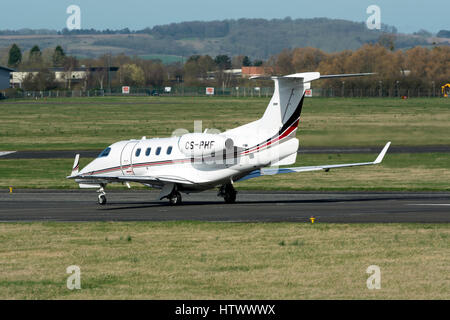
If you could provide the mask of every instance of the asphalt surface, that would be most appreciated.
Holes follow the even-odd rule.
[[[427,223],[450,223],[450,193],[392,193],[388,192],[370,193],[265,192],[239,192],[236,204],[226,204],[211,191],[183,196],[183,206],[169,206],[166,201],[156,201],[158,192],[138,190],[112,191],[107,193],[108,203],[104,206],[98,206],[96,190],[14,190],[12,194],[4,191],[0,193],[0,221],[6,222],[21,221],[163,221],[186,220],[235,222],[309,222],[312,216],[316,218],[315,223],[328,222],[351,223],[359,222],[368,223],[414,222]]]
[[[95,158],[103,150],[49,150],[47,151],[0,151],[0,159],[29,159],[74,158],[78,152],[82,158]],[[378,146],[374,147],[301,147],[298,152],[300,154],[334,154],[357,153],[370,153],[375,155],[380,152],[383,146]],[[420,153],[443,152],[447,153],[450,152],[450,146],[444,145],[439,145],[435,146],[390,146],[388,153]]]

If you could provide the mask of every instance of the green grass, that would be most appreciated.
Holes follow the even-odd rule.
[[[448,224],[323,224],[317,223],[229,223],[172,222],[154,223],[16,223],[0,224],[0,299],[450,299],[450,255],[444,254],[450,250],[450,229]],[[381,290],[368,290],[366,285],[368,265],[378,265],[381,269]],[[81,268],[81,290],[68,290],[66,268],[74,264]]]
[[[6,101],[0,102],[0,150],[102,149],[115,141],[143,137],[166,137],[180,127],[193,132],[194,120],[203,120],[203,128],[214,128],[223,131],[252,121],[262,116],[269,98],[197,97],[98,97],[94,98],[78,98]],[[382,145],[387,141],[392,141],[394,145],[450,145],[450,99],[432,99],[422,98],[402,100],[398,99],[356,98],[314,98],[305,100],[300,128],[297,134],[302,146],[369,146]]]
[[[363,190],[371,191],[382,190],[425,191],[450,191],[450,153],[388,154],[381,165],[373,166],[336,169],[328,172],[320,171],[316,172],[294,173],[262,177],[236,183],[235,187],[239,190]],[[64,178],[70,174],[73,159],[34,159],[8,160],[2,159],[0,163],[0,188],[7,190],[10,185],[16,188],[77,188],[78,186],[74,181]],[[373,161],[377,155],[367,154],[307,154],[298,156],[295,166],[345,163]],[[80,164],[83,168],[91,159],[82,159]],[[124,186],[116,185],[120,188],[125,188]]]
[[[318,220],[314,223],[205,223],[201,222],[77,223],[0,223],[0,299],[366,299],[450,299],[449,224],[323,224]],[[24,101],[15,104],[0,102],[0,150],[24,150],[77,149],[100,149],[117,140],[142,137],[167,136],[178,127],[193,130],[193,120],[204,120],[203,126],[223,130],[254,120],[263,113],[269,99],[134,97],[107,97]],[[396,145],[427,145],[450,144],[449,126],[450,114],[449,99],[317,99],[306,99],[299,137],[302,146],[354,146],[381,145],[390,140]],[[236,184],[237,189],[344,190],[450,190],[450,153],[388,154],[382,164],[378,166],[262,177]],[[61,188],[76,188],[77,184],[64,178],[70,174],[73,159],[32,159],[10,160],[1,159],[0,164],[0,188]],[[372,161],[376,154],[298,155],[296,166],[302,165]],[[380,266],[382,274],[382,290],[366,289],[367,267],[374,264]],[[77,264],[81,269],[81,290],[68,291],[66,267]],[[82,166],[92,159],[81,159]]]
[[[37,100],[24,100],[0,102],[0,150],[27,150],[65,149],[72,150],[89,149],[102,149],[115,141],[133,138],[170,136],[175,129],[184,128],[192,132],[194,128],[194,120],[203,120],[203,128],[215,128],[223,131],[257,119],[264,112],[268,99],[263,98],[199,97],[98,97]],[[450,145],[450,99],[379,99],[375,98],[331,99],[312,98],[305,101],[298,137],[302,146],[382,146],[389,140],[394,145]],[[450,159],[448,154],[388,154],[381,166],[333,170],[327,173],[316,172],[264,177],[236,184],[238,189],[293,190],[449,190],[450,172]],[[2,160],[0,162],[0,188],[74,188],[77,184],[64,178],[70,173],[72,159],[24,160]],[[296,166],[353,162],[372,161],[376,155],[360,154],[345,154],[341,155],[299,155]],[[83,166],[91,159],[82,159]]]

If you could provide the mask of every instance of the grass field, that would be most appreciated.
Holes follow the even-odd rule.
[[[182,222],[181,223],[56,223],[0,224],[0,299],[236,299],[450,299],[450,230],[447,224],[386,224],[309,224],[275,223],[239,224]],[[81,269],[81,290],[70,291],[66,287],[66,267],[77,264]],[[368,265],[378,265],[381,270],[381,290],[369,290],[366,286]]]
[[[326,171],[284,174],[275,176],[267,176],[236,183],[237,190],[361,190],[373,191],[380,190],[427,191],[450,191],[450,153],[419,153],[415,154],[388,154],[381,165],[368,167],[339,169]],[[15,188],[79,188],[75,182],[64,178],[70,174],[73,159],[28,159],[14,160],[0,160],[0,188],[7,190],[11,185]],[[296,166],[373,161],[377,155],[365,154],[334,154],[330,155],[320,154],[302,154],[298,156]],[[81,159],[81,166],[85,165],[92,159]],[[121,185],[110,185],[122,188],[127,188]],[[135,187],[142,187],[136,183]]]
[[[175,129],[184,128],[192,132],[195,120],[203,120],[203,128],[214,128],[223,131],[257,119],[263,114],[269,100],[267,98],[190,97],[98,97],[94,98],[74,98],[39,100],[24,100],[0,102],[0,150],[101,149],[115,141],[143,137],[168,137]],[[298,137],[302,146],[382,146],[387,141],[392,141],[393,145],[450,145],[450,99],[434,99],[420,98],[404,100],[397,99],[357,98],[312,98],[305,101]]]
[[[209,223],[185,221],[181,222],[97,223],[0,223],[0,299],[368,299],[450,299],[450,224],[366,224],[278,223]],[[62,149],[101,149],[115,141],[141,137],[168,136],[177,128],[193,129],[193,120],[203,120],[203,128],[228,129],[256,119],[263,113],[269,99],[257,98],[236,98],[115,97],[111,98],[85,98],[14,101],[0,102],[0,150],[39,150]],[[450,145],[450,99],[306,99],[298,137],[302,146],[377,146],[381,149],[387,140],[394,145]],[[450,190],[450,153],[388,154],[382,164],[377,166],[292,174],[263,177],[235,184],[237,189],[294,190],[380,190],[435,191]],[[73,159],[32,159],[10,160],[1,159],[0,164],[0,189],[15,188],[76,188],[77,184],[66,179],[73,163]],[[299,154],[295,166],[372,161],[376,154]],[[81,269],[81,290],[68,291],[66,267],[77,264]],[[377,264],[381,269],[381,290],[368,290],[366,268]],[[81,159],[82,166],[92,159]]]
[[[0,150],[27,150],[64,149],[73,150],[88,149],[101,149],[115,141],[132,138],[163,136],[169,136],[176,128],[185,128],[193,132],[194,120],[203,120],[203,128],[216,128],[222,131],[254,120],[261,116],[268,102],[267,98],[195,97],[98,97],[37,100],[21,100],[0,102]],[[327,99],[315,98],[305,100],[298,137],[302,146],[381,146],[391,140],[393,145],[450,145],[450,99],[391,99],[345,98]],[[241,189],[337,190],[449,190],[450,172],[450,158],[448,154],[388,154],[384,163],[377,167],[333,170],[328,173],[318,172],[284,175],[276,177],[264,177],[236,184]],[[66,159],[28,160],[0,160],[0,188],[73,188],[77,185],[65,179],[71,168],[72,160]],[[376,155],[360,154],[345,154],[341,155],[302,155],[297,158],[296,166],[352,162],[372,161]],[[91,159],[82,159],[82,166]]]

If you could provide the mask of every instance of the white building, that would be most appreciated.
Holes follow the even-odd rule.
[[[100,72],[104,71],[108,72],[108,68],[104,67],[80,67],[74,69],[70,71],[64,70],[64,68],[49,68],[50,71],[54,73],[56,82],[61,83],[70,82],[71,84],[78,83],[86,81],[90,73]],[[35,75],[39,73],[39,69],[31,69],[33,70],[20,71],[16,71],[11,73],[10,82],[11,87],[17,88],[21,88],[24,80],[31,74]],[[118,69],[118,67],[110,67],[109,70],[111,72],[116,72]]]

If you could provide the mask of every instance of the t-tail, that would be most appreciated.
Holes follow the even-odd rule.
[[[263,116],[259,122],[260,129],[270,136],[277,134],[281,135],[284,134],[295,136],[299,123],[306,90],[311,89],[311,82],[318,79],[363,76],[372,75],[374,73],[343,74],[329,75],[322,75],[318,72],[307,72],[303,73],[299,73],[283,76],[279,76],[270,77],[274,82],[274,93],[267,107]],[[256,76],[250,79],[268,78]]]

